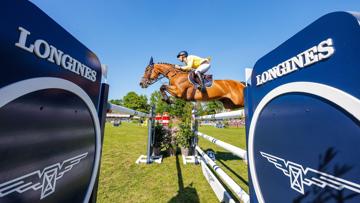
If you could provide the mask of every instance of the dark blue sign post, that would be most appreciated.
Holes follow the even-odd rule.
[[[0,35],[1,72],[0,79],[0,202],[84,202],[95,201],[101,149],[102,129],[105,114],[104,105],[107,99],[107,86],[101,83],[101,65],[95,54],[88,49],[60,26],[39,9],[28,1],[14,0],[2,2],[0,9],[1,16],[0,21],[1,30]]]
[[[360,101],[360,35],[359,18],[354,14],[343,12],[336,12],[324,16],[313,23],[295,35],[275,49],[257,61],[252,73],[251,84],[246,91],[249,175],[250,175],[250,194],[252,202],[355,202],[360,202]]]

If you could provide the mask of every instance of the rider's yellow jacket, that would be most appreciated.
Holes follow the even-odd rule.
[[[187,56],[185,63],[187,65],[180,67],[184,70],[188,71],[192,69],[196,69],[202,64],[205,62],[209,63],[210,62],[210,58],[202,58],[194,55],[191,55]]]

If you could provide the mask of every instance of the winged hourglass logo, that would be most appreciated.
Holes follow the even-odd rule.
[[[0,184],[0,198],[8,195],[15,192],[20,193],[20,194],[32,189],[32,190],[36,191],[41,189],[41,194],[40,199],[44,198],[55,192],[56,186],[56,181],[63,177],[65,173],[69,171],[76,165],[80,163],[80,161],[86,157],[88,153],[84,153],[77,156],[68,159],[60,163],[61,162],[45,167],[44,169],[35,171],[14,179],[8,181]]]
[[[305,168],[301,165],[290,161],[286,161],[282,158],[263,152],[259,153],[277,168],[277,169],[281,170],[284,175],[290,177],[290,187],[299,193],[304,194],[304,185],[309,186],[315,185],[319,187],[324,188],[327,186],[333,188],[337,190],[341,190],[345,188],[360,194],[360,185],[350,181],[340,178],[334,176],[308,167]]]

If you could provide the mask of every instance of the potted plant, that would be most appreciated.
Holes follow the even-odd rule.
[[[186,122],[179,124],[179,130],[176,135],[176,141],[179,146],[180,144],[182,155],[187,156],[190,154],[191,154],[190,147],[191,140],[194,136],[194,134],[191,129],[190,123]]]
[[[176,135],[174,132],[175,128],[164,128],[166,132],[165,136],[164,137],[162,144],[162,149],[166,151],[168,155],[172,156],[175,155],[176,149],[176,139],[175,141]]]
[[[155,133],[153,147],[153,152],[154,156],[159,156],[161,151],[162,145],[163,147],[163,142],[166,135],[166,131],[162,125],[158,124],[156,126],[155,124],[154,133]]]

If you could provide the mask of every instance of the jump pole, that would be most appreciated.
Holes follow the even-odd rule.
[[[153,136],[155,136],[153,132],[153,124],[154,110],[154,106],[151,106],[149,119],[148,122],[148,137],[147,150],[147,154],[146,163],[149,164],[151,163],[152,150],[152,146]]]
[[[250,202],[250,198],[248,194],[231,178],[213,161],[209,158],[205,152],[203,152],[199,146],[196,146],[196,149],[199,153],[205,162],[206,163],[210,165],[211,167],[223,181],[227,184],[229,188],[234,191],[237,196],[245,203],[249,203]]]
[[[246,150],[240,148],[230,144],[222,141],[210,136],[200,132],[196,131],[195,130],[195,134],[198,136],[200,136],[209,141],[226,150],[232,153],[232,154],[241,158],[246,162],[247,162],[247,154]]]

